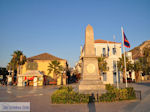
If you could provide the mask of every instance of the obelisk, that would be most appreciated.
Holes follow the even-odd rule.
[[[100,82],[100,77],[98,67],[98,60],[96,56],[94,45],[94,34],[93,29],[91,25],[88,25],[86,28],[85,34],[85,38],[84,53],[82,67],[82,78],[79,85],[79,92],[84,92],[84,93],[88,92],[89,93],[98,92],[102,89],[104,89],[104,84],[103,86],[101,80]]]

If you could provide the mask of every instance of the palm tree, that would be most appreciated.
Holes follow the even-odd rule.
[[[15,62],[11,59],[12,60],[8,63],[7,68],[7,70],[11,70],[12,82],[13,84],[14,82],[14,76],[16,68],[16,66]]]
[[[106,72],[108,70],[107,63],[105,59],[106,59],[106,58],[102,56],[98,58],[98,62],[99,72],[101,75],[101,72]]]
[[[14,71],[17,70],[17,75],[20,74],[20,66],[24,64],[26,61],[26,56],[24,56],[23,52],[18,50],[16,52],[15,50],[12,56],[12,58],[9,64],[8,63],[8,67],[12,69],[13,73],[12,71],[12,80],[14,80]]]
[[[56,60],[55,60],[50,63],[49,64],[48,69],[49,73],[48,73],[49,75],[52,71],[53,72],[53,76],[54,80],[57,80],[58,75],[60,75],[63,70],[64,70],[62,66],[61,64],[60,66],[60,62]]]
[[[24,64],[26,61],[26,56],[24,56],[22,51],[16,50],[18,51],[14,51],[13,55],[13,59],[16,64],[17,70],[17,74],[20,74],[20,66]]]
[[[142,70],[142,66],[140,62],[138,61],[137,60],[134,64],[135,77],[136,82],[139,82],[140,78],[139,72]]]

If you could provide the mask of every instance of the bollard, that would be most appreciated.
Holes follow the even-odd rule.
[[[141,91],[139,90],[135,90],[136,98],[142,100]]]

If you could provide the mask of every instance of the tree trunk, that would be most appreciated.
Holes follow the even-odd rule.
[[[123,83],[127,82],[126,81],[125,71],[123,69]]]
[[[100,78],[100,80],[102,80],[101,75],[102,77],[101,73],[101,70],[99,70]]]
[[[20,69],[19,71],[20,67],[18,65],[17,68],[17,73],[16,84],[18,83],[18,76],[20,73],[19,74]]]
[[[140,80],[139,72],[135,72],[135,76],[136,82],[139,82]]]
[[[14,71],[12,71],[12,85],[14,82]]]
[[[53,75],[54,80],[57,80],[57,76],[54,72]]]
[[[21,64],[19,69],[21,70],[19,70],[21,75],[22,73],[22,66]]]

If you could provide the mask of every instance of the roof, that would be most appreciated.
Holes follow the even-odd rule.
[[[99,39],[95,40],[95,43],[112,43],[121,44],[121,43],[110,41]]]
[[[63,59],[62,59],[47,53],[43,53],[32,57],[27,58],[27,60],[65,60]]]
[[[121,43],[110,41],[99,39],[95,40],[94,39],[94,43],[109,43],[110,45],[110,43],[114,44],[114,43],[118,44],[122,44]],[[83,52],[85,45],[84,45],[82,49],[82,53]]]

